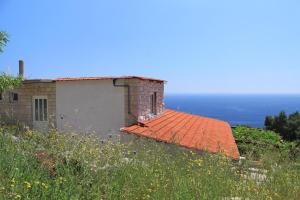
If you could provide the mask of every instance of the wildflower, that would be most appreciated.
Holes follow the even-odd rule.
[[[66,182],[66,179],[62,177],[60,177],[57,179],[58,183],[63,184],[61,183]]]
[[[24,183],[27,189],[30,189],[31,188],[31,184],[29,182],[25,181]]]
[[[32,182],[35,184],[38,185],[40,184],[40,181],[36,180]]]
[[[14,177],[11,181],[12,184],[16,183],[15,180],[15,179]]]
[[[198,159],[194,161],[196,165],[198,165],[200,168],[202,166],[203,160],[199,159]]]
[[[15,199],[21,199],[21,196],[18,194],[16,194],[15,197]]]
[[[45,183],[43,183],[41,184],[43,188],[48,189],[49,186]]]

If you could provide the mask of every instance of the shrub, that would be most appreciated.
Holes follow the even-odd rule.
[[[272,131],[267,131],[241,126],[239,126],[235,128],[234,127],[233,132],[234,136],[238,146],[238,148],[241,154],[247,154],[254,157],[259,158],[259,155],[264,151],[271,148],[282,145],[281,144],[281,137],[276,133]]]
[[[276,151],[278,155],[284,156],[283,154],[294,160],[298,159],[300,155],[299,152],[299,145],[295,142],[287,142],[282,140],[280,135],[272,131],[246,127],[244,126],[239,126],[233,129],[233,133],[240,153],[254,159],[260,159],[263,154],[267,151]]]

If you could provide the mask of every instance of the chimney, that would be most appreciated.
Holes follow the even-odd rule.
[[[24,61],[23,60],[19,60],[19,76],[24,78]]]

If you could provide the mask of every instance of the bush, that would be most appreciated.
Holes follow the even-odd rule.
[[[272,131],[246,127],[244,126],[239,126],[233,129],[233,133],[238,147],[240,154],[245,155],[248,157],[258,160],[267,151],[275,151],[282,156],[285,154],[285,156],[289,156],[291,159],[295,160],[299,158],[299,148],[296,142],[287,142],[282,140],[280,135]]]

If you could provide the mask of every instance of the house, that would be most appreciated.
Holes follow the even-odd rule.
[[[92,133],[97,134],[104,138],[113,138],[117,139],[129,135],[141,136],[169,143],[174,142],[181,146],[188,148],[213,152],[223,151],[226,155],[235,159],[239,159],[239,153],[230,127],[228,123],[218,120],[165,109],[164,104],[164,80],[135,76],[122,76],[118,77],[93,77],[71,78],[41,79],[25,79],[20,87],[0,95],[0,119],[7,122],[16,122],[24,124],[41,131],[46,131],[51,128],[55,128],[61,132],[71,131],[81,133]],[[24,65],[23,61],[19,61],[19,72],[20,76],[24,76]]]

